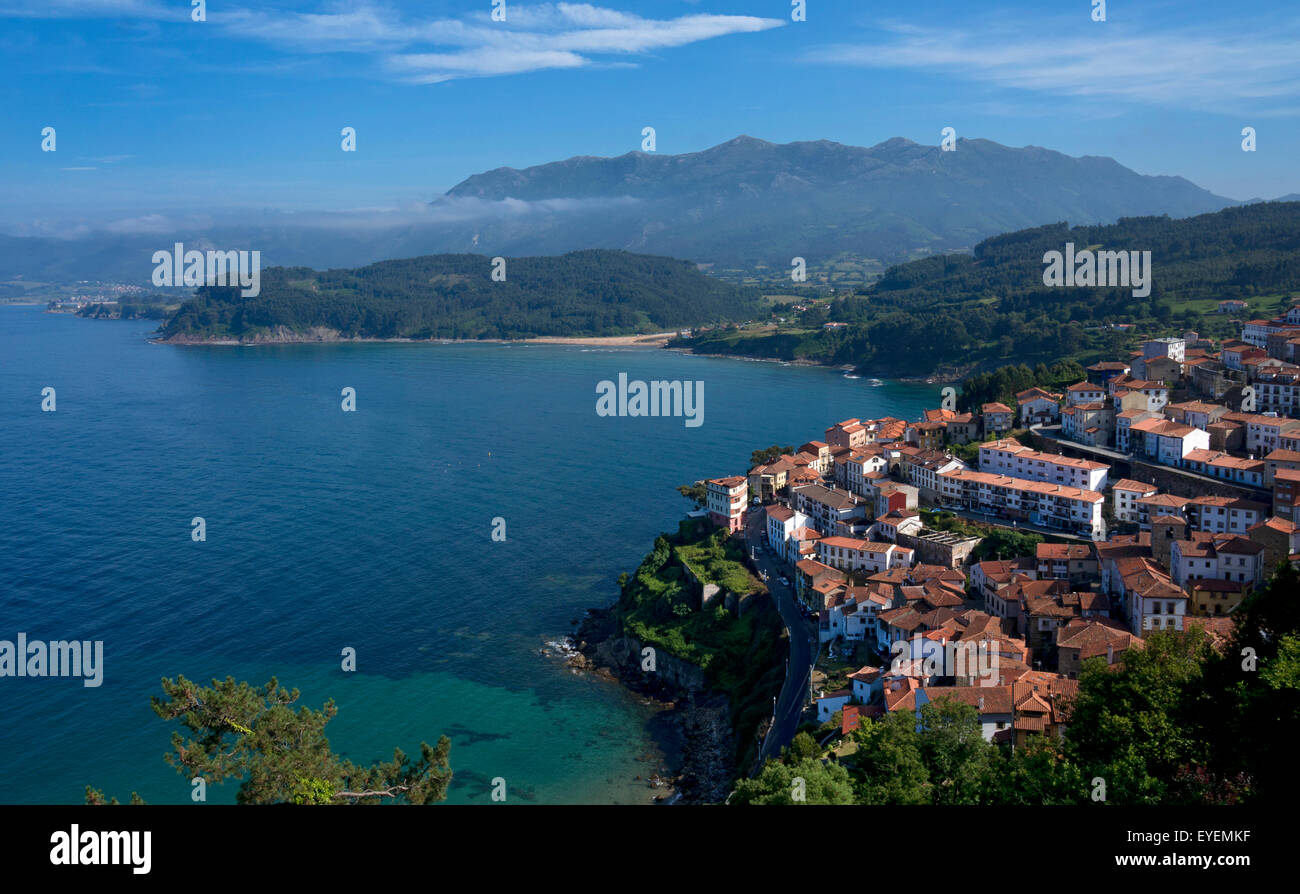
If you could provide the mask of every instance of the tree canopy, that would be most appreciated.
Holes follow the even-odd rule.
[[[304,706],[293,709],[300,692],[283,688],[274,677],[261,689],[229,677],[206,688],[180,676],[161,680],[164,697],[152,696],[152,708],[160,717],[181,726],[171,734],[172,750],[164,759],[186,779],[201,777],[208,785],[238,780],[237,802],[241,804],[370,804],[383,803],[430,804],[444,800],[452,777],[449,761],[450,741],[444,734],[433,747],[421,742],[419,759],[413,760],[396,748],[392,760],[360,765],[333,753],[324,729],[338,711],[330,699],[317,711]],[[87,786],[86,804],[118,803]],[[133,794],[132,803],[143,803]]]
[[[504,281],[493,280],[493,259],[477,255],[437,255],[379,262],[362,268],[318,271],[307,268],[271,268],[261,272],[259,296],[243,298],[234,286],[203,286],[171,316],[163,327],[164,338],[253,338],[283,330],[297,334],[318,328],[336,331],[344,338],[507,339],[543,336],[610,336],[693,326],[750,317],[757,311],[757,292],[707,277],[690,262],[618,251],[591,250],[554,257],[506,258]]]

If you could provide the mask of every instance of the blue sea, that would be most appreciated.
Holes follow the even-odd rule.
[[[327,729],[333,748],[357,761],[385,759],[446,734],[452,739],[450,803],[487,803],[492,778],[504,778],[509,803],[649,803],[655,793],[643,779],[664,769],[652,707],[615,684],[570,669],[541,650],[564,637],[586,608],[615,600],[619,572],[633,570],[659,531],[672,529],[690,507],[673,487],[702,477],[744,473],[753,448],[818,439],[828,425],[846,417],[915,416],[938,401],[938,386],[872,383],[829,369],[700,357],[662,350],[490,344],[364,344],[182,347],[151,344],[152,321],[89,321],[32,307],[0,306],[0,640],[103,640],[103,685],[88,689],[76,678],[0,677],[0,803],[80,803],[87,783],[125,801],[134,790],[151,803],[189,803],[190,785],[163,761],[172,729],[149,708],[161,678],[182,675],[203,683],[229,676],[261,685],[274,676],[314,708],[332,697],[339,713]],[[680,418],[603,418],[595,413],[596,383],[624,372],[631,378],[703,381],[704,425],[692,429]],[[234,802],[234,783],[208,787],[209,802]],[[356,412],[341,411],[343,388],[356,390]],[[341,670],[343,649],[356,649],[356,672]],[[44,387],[55,388],[56,411],[41,411]],[[190,538],[195,516],[207,523],[204,543]],[[506,520],[506,541],[491,539],[496,517]]]

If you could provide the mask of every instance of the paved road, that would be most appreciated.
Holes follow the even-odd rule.
[[[1135,457],[1110,448],[1086,445],[1066,439],[1063,435],[1061,425],[1046,426],[1039,424],[1034,424],[1029,427],[1031,432],[1041,436],[1048,440],[1059,443],[1062,449],[1071,448],[1079,452],[1091,454],[1100,460],[1104,460],[1114,464],[1130,464]]]
[[[809,622],[803,617],[795,600],[792,588],[781,584],[779,577],[790,573],[784,563],[763,551],[764,514],[759,507],[751,507],[745,530],[747,548],[752,548],[757,568],[768,575],[768,586],[774,597],[789,634],[789,654],[786,678],[777,701],[775,721],[764,742],[760,754],[760,760],[779,754],[780,749],[791,742],[797,727],[799,718],[809,693],[811,668],[814,655],[809,636]]]

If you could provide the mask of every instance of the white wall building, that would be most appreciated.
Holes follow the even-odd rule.
[[[1003,439],[979,445],[979,471],[1025,479],[1067,485],[1085,490],[1102,491],[1106,485],[1109,468],[1107,464],[1040,452],[1022,445],[1014,439]]]
[[[876,573],[898,567],[907,568],[912,564],[914,553],[912,549],[894,544],[831,535],[816,542],[818,561],[843,571],[861,571]]]

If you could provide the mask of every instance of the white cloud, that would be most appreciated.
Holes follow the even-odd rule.
[[[235,206],[199,214],[154,212],[121,217],[111,216],[95,226],[86,223],[83,215],[73,220],[32,219],[18,224],[0,225],[0,233],[15,236],[37,236],[78,240],[106,233],[117,235],[146,235],[233,228],[248,231],[250,220],[257,220],[256,226],[274,231],[319,230],[350,232],[381,232],[422,227],[514,220],[519,218],[621,209],[639,204],[641,200],[631,197],[578,199],[566,198],[529,201],[517,199],[491,200],[477,198],[440,196],[432,202],[413,200],[389,207],[358,207],[336,210],[307,210],[293,211]]]
[[[388,68],[410,83],[428,84],[459,78],[511,74],[548,69],[584,67],[590,63],[587,59],[575,53],[557,51],[497,48],[493,47],[449,53],[403,54],[391,56],[386,61]]]
[[[379,69],[408,82],[431,83],[453,79],[515,74],[541,70],[611,64],[599,56],[642,54],[734,34],[756,33],[785,25],[784,20],[740,15],[694,14],[659,20],[583,3],[507,4],[507,22],[493,22],[486,2],[463,18],[422,18],[406,16],[386,6],[363,0],[318,12],[300,12],[213,5],[208,11],[206,27],[236,38],[261,42],[286,51],[306,53],[355,53],[378,57]],[[151,0],[0,0],[0,16],[41,17],[108,17],[177,20],[188,19],[188,7],[182,10]]]
[[[694,15],[668,20],[652,20],[586,5],[562,4],[530,8],[530,15],[519,16],[519,7],[511,8],[509,26],[493,24],[438,23],[423,30],[433,40],[465,47],[454,52],[392,53],[383,58],[386,69],[411,82],[430,83],[458,78],[507,74],[558,68],[578,68],[609,61],[595,58],[604,55],[624,56],[675,47],[736,33],[754,33],[784,24],[778,21],[745,16]]]
[[[1271,110],[1276,114],[1287,113],[1274,100],[1294,100],[1300,75],[1299,30],[1295,22],[1272,22],[1265,28],[1226,23],[1212,30],[1192,28],[1158,31],[1108,23],[1103,32],[1076,38],[1049,31],[1028,35],[1021,29],[988,25],[966,29],[887,25],[888,37],[871,43],[828,45],[809,52],[805,60],[882,69],[926,70],[1009,88],[1081,97],[1168,105],[1212,111]]]
[[[161,214],[150,214],[140,216],[109,221],[102,229],[106,232],[120,234],[173,233],[178,229],[178,221]]]

